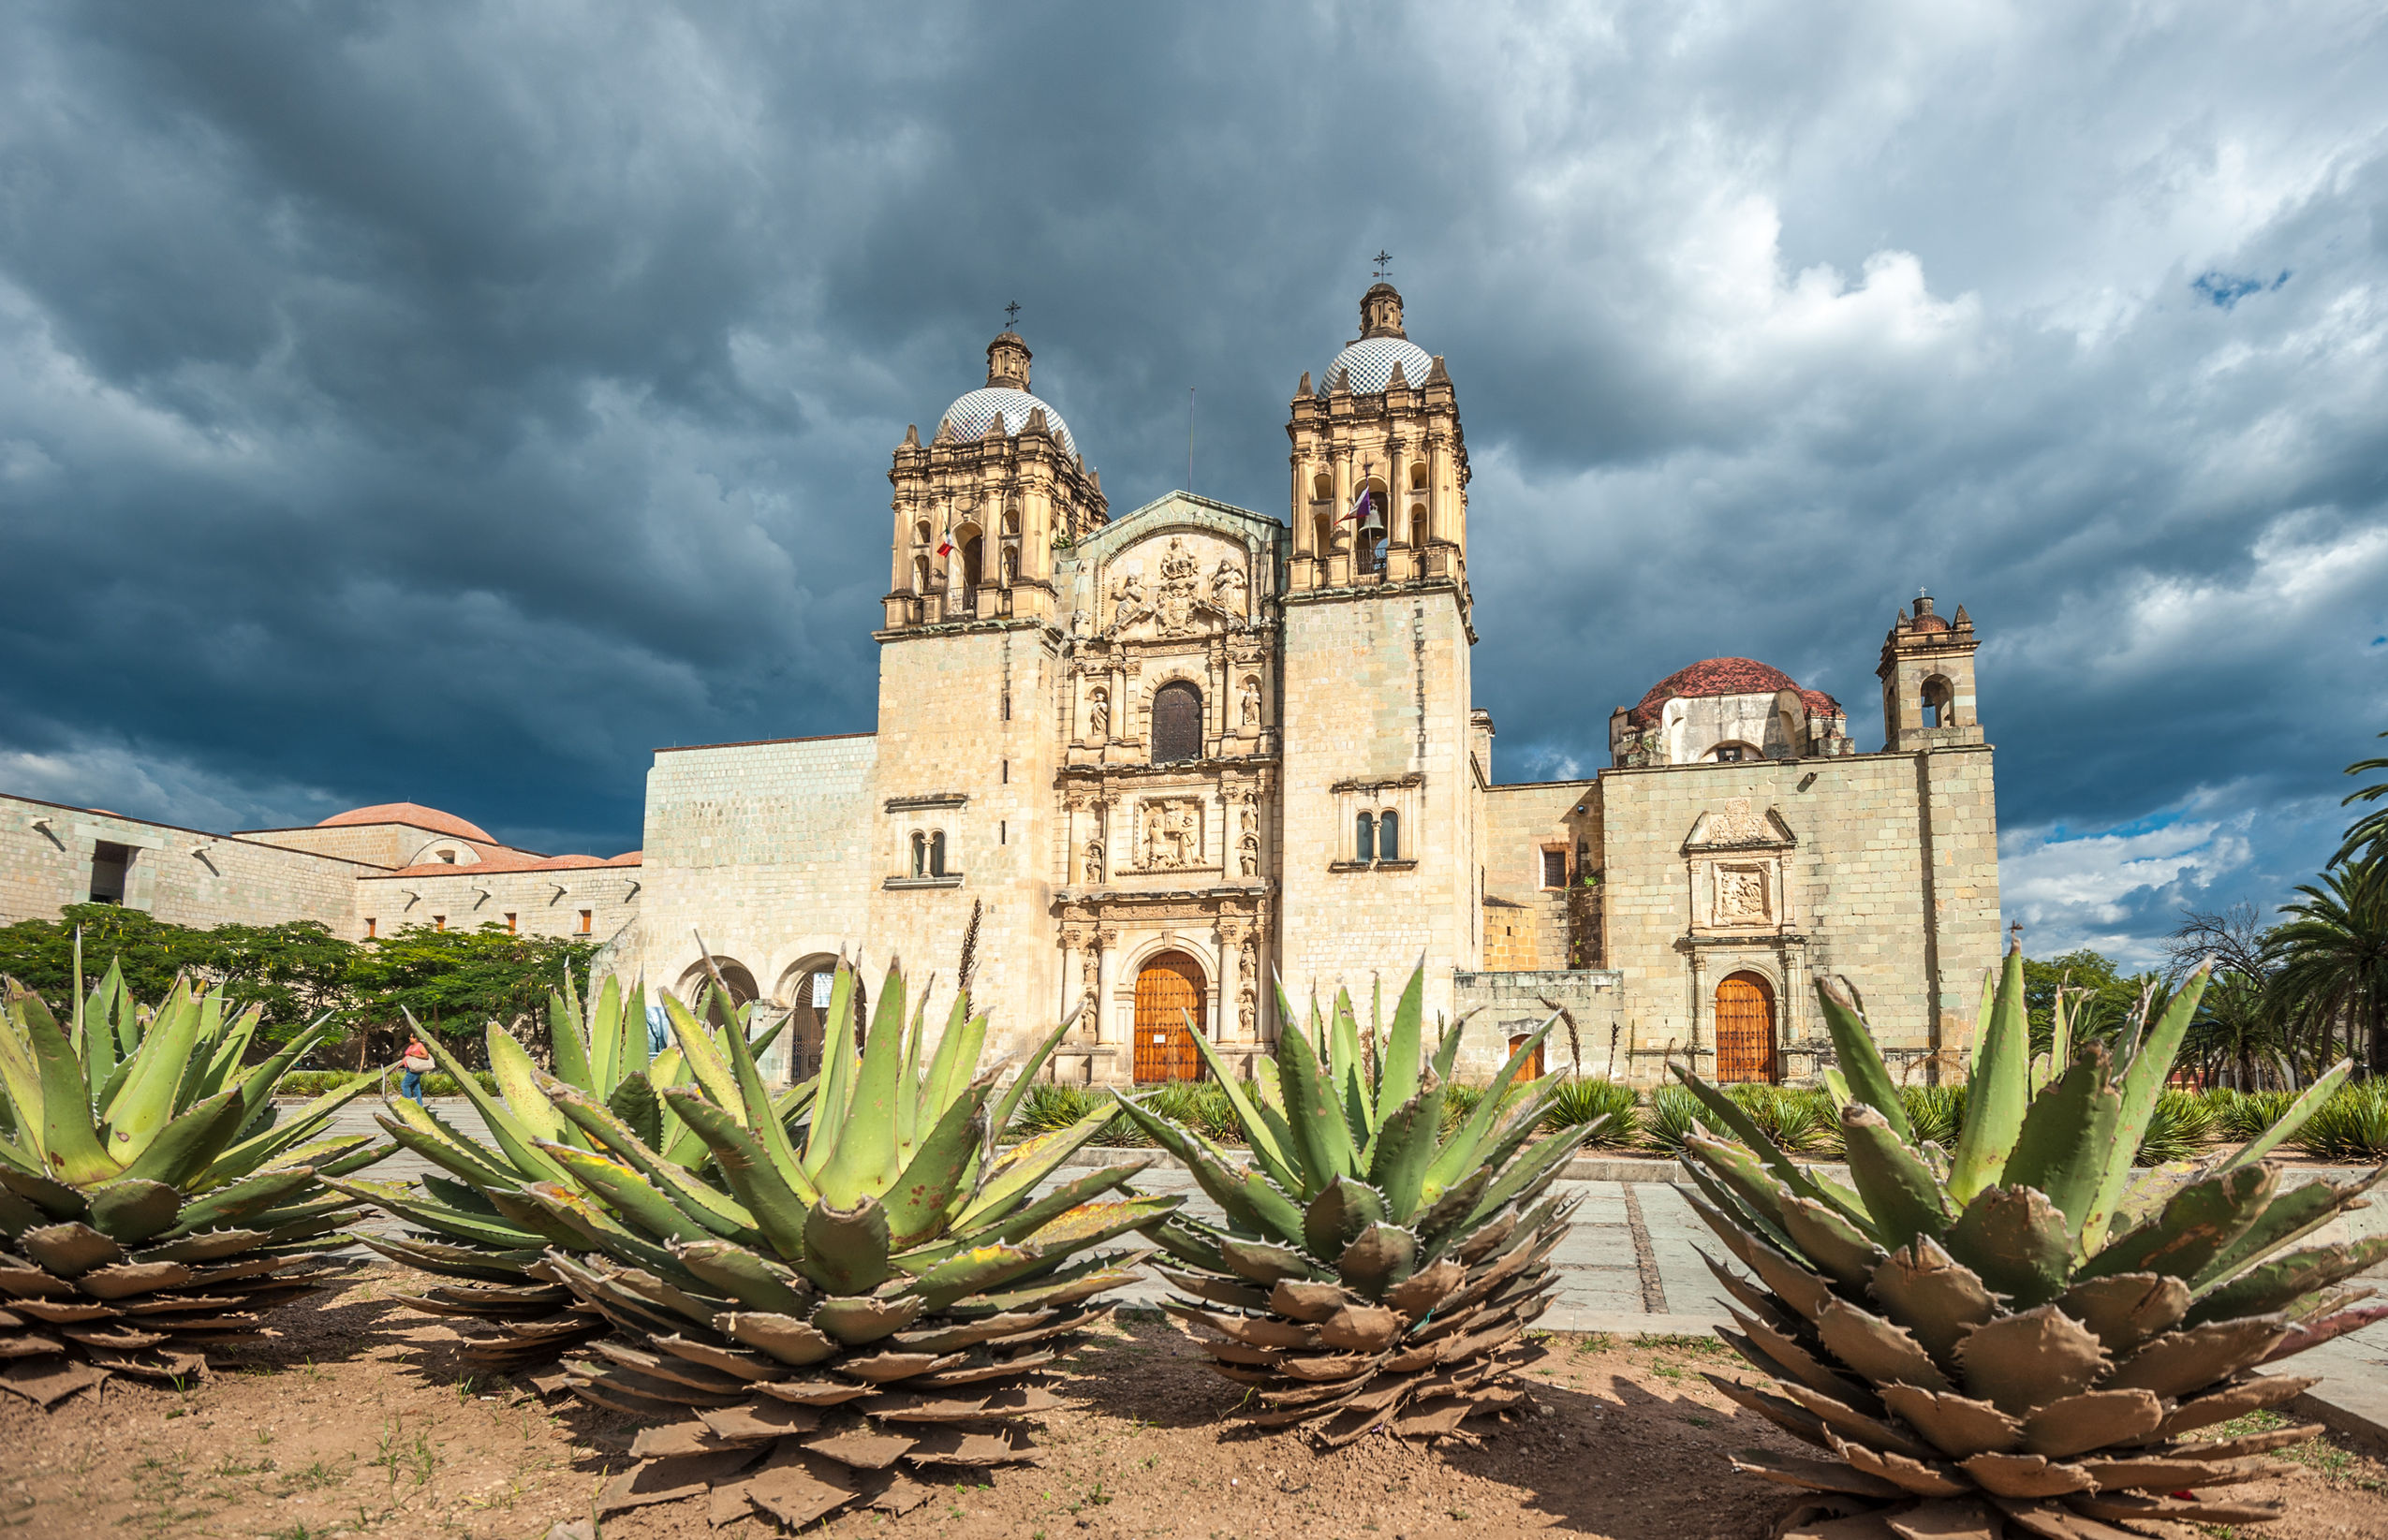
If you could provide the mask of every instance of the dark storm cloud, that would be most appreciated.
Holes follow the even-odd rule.
[[[1471,433],[1478,697],[1497,715],[1504,776],[1585,772],[1604,762],[1607,711],[1694,657],[1747,653],[1842,697],[1862,741],[1879,730],[1871,664],[1891,614],[1924,583],[1982,623],[1983,713],[1998,746],[2009,907],[2046,940],[2143,949],[2181,901],[2277,896],[2332,843],[2338,769],[2388,723],[2388,417],[2381,21],[2374,8],[2017,11],[1751,5],[1486,7],[19,7],[0,31],[0,784],[203,825],[287,822],[398,796],[444,805],[541,848],[633,845],[649,747],[868,726],[891,446],[977,380],[1004,301],[1019,299],[1038,375],[1123,511],[1184,480],[1187,389],[1197,389],[1196,489],[1279,513],[1285,400],[1349,334],[1368,253],[1390,247],[1418,341],[1449,358]]]

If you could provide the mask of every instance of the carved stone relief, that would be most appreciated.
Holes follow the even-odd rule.
[[[1144,867],[1149,870],[1171,870],[1201,865],[1202,853],[1201,835],[1201,805],[1198,799],[1154,799],[1142,803],[1142,851]]]
[[[1714,921],[1719,925],[1764,925],[1772,919],[1769,893],[1769,873],[1764,866],[1718,864],[1715,869]]]

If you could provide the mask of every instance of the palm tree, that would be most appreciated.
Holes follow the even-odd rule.
[[[2230,1072],[2227,1083],[2241,1091],[2257,1089],[2258,1065],[2269,1065],[2282,1048],[2277,998],[2263,977],[2233,970],[2215,973],[2185,1037],[2183,1055],[2195,1061],[2203,1073],[2220,1083],[2226,1067]]]
[[[2335,1023],[2341,1019],[2363,1034],[2370,1072],[2388,1073],[2388,856],[2374,856],[2322,873],[2318,884],[2300,885],[2301,901],[2281,907],[2288,919],[2271,933],[2279,966],[2273,981],[2286,1019],[2311,1021],[2321,1037],[2316,1070],[2328,1059]]]
[[[2334,867],[2346,862],[2360,849],[2369,845],[2375,855],[2388,851],[2388,806],[2382,806],[2363,816],[2350,827],[2344,842],[2329,864]],[[2360,789],[2342,799],[2342,806],[2388,799],[2388,779]],[[2371,771],[2388,770],[2388,757],[2376,757],[2359,761],[2347,767],[2345,773],[2354,775]],[[2388,739],[2388,731],[2379,736]]]

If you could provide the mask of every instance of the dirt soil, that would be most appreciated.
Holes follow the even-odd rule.
[[[1534,1377],[1538,1407],[1433,1449],[1375,1436],[1343,1451],[1320,1454],[1293,1433],[1246,1431],[1220,1420],[1240,1396],[1171,1325],[1142,1318],[1092,1338],[1054,1386],[1074,1406],[1041,1420],[1042,1464],[999,1470],[896,1520],[864,1512],[831,1521],[829,1534],[881,1537],[1006,1535],[1039,1540],[1103,1536],[1378,1540],[1548,1532],[1635,1540],[1760,1540],[1791,1499],[1786,1490],[1732,1472],[1726,1453],[1755,1444],[1799,1447],[1707,1386],[1699,1371],[1732,1368],[1727,1352],[1708,1339],[1618,1340],[1553,1335]],[[592,1494],[625,1463],[631,1425],[578,1404],[553,1408],[507,1383],[479,1383],[459,1370],[452,1331],[393,1302],[417,1275],[376,1264],[318,1307],[281,1311],[280,1335],[185,1391],[119,1381],[42,1415],[18,1398],[0,1394],[0,1528],[14,1536],[197,1535],[315,1540],[329,1536],[463,1536],[541,1540],[558,1521],[587,1518]],[[2270,1490],[2292,1498],[2294,1518],[2240,1537],[2388,1537],[2388,1466],[2332,1442],[2298,1448],[2299,1473]],[[703,1502],[691,1500],[618,1514],[601,1526],[603,1540],[711,1537]],[[729,1527],[724,1540],[762,1540],[767,1529],[753,1519]]]

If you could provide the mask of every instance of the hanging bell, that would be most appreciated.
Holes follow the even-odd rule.
[[[1374,506],[1373,500],[1370,508],[1364,517],[1358,531],[1360,540],[1372,548],[1377,543],[1386,539],[1387,528],[1381,515]]]

